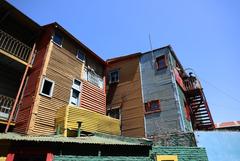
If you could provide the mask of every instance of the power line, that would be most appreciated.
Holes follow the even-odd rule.
[[[219,91],[226,96],[227,96],[233,100],[239,103],[240,103],[240,100],[237,98],[233,96],[227,92],[223,90],[222,89],[217,87],[217,86],[210,82],[206,80],[201,78],[200,80],[202,80],[206,83],[213,87],[217,90]]]

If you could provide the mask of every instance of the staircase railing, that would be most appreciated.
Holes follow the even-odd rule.
[[[0,49],[1,49],[14,56],[26,62],[27,62],[28,59],[31,52],[31,48],[25,44],[18,40],[12,36],[1,30],[0,31]]]
[[[202,89],[202,87],[200,82],[197,78],[196,80],[196,77],[188,77],[188,78],[184,80],[184,84],[187,91],[189,91],[197,89]]]

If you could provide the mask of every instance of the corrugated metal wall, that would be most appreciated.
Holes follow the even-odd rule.
[[[169,65],[166,69],[156,70],[155,65],[156,58],[162,55],[167,55],[168,64],[170,64],[169,58],[170,52],[167,48],[164,48],[159,50],[155,50],[153,53],[149,52],[142,55],[140,60],[141,66],[141,71],[142,87],[144,102],[145,103],[152,100],[160,100],[161,111],[154,113],[145,115],[145,120],[146,132],[148,136],[156,135],[162,133],[179,130],[181,130],[180,121],[179,123],[180,117],[178,103],[176,100],[176,90],[173,81],[173,77]]]

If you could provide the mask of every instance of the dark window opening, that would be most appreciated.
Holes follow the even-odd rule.
[[[166,68],[167,66],[166,56],[164,55],[156,58],[156,62],[157,70],[160,70]]]
[[[85,61],[85,55],[82,51],[78,50],[77,53],[77,57],[76,55],[77,59],[78,59],[82,61]]]
[[[120,109],[118,108],[114,109],[111,109],[107,111],[107,115],[113,118],[120,119]]]
[[[43,80],[42,89],[41,87],[41,92],[40,93],[45,96],[51,97],[53,92],[53,85],[54,85],[53,81],[49,80],[45,78]]]
[[[110,82],[108,83],[112,84],[110,83],[115,83],[119,82],[119,71],[117,70],[118,71],[114,71],[110,72]]]
[[[59,33],[55,32],[53,39],[53,43],[54,41],[57,45],[62,46],[63,38]]]
[[[151,112],[155,112],[156,110],[156,112],[160,110],[160,101],[158,100],[155,100],[145,103],[145,111],[146,113]]]

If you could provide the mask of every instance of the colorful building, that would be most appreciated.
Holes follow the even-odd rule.
[[[6,1],[0,0],[0,14],[1,18],[0,29],[0,130],[6,133],[0,133],[0,153],[3,160],[62,160],[170,160],[178,161],[190,160],[203,161],[207,160],[205,149],[196,146],[196,142],[192,134],[193,130],[214,130],[214,125],[201,85],[195,76],[186,72],[170,46],[165,47],[144,53],[137,53],[104,61],[96,54],[72,35],[56,22],[41,26],[19,11]]]
[[[193,130],[210,130],[214,129],[214,125],[209,108],[200,83],[197,77],[193,76],[193,73],[188,74],[184,69],[170,46],[166,46],[155,50],[144,53],[139,53],[111,59],[107,60],[108,82],[107,102],[108,112],[109,115],[117,118],[121,118],[122,130],[123,134],[129,136],[139,136],[153,137],[163,133],[176,132],[193,132]],[[132,123],[137,119],[137,123]]]

